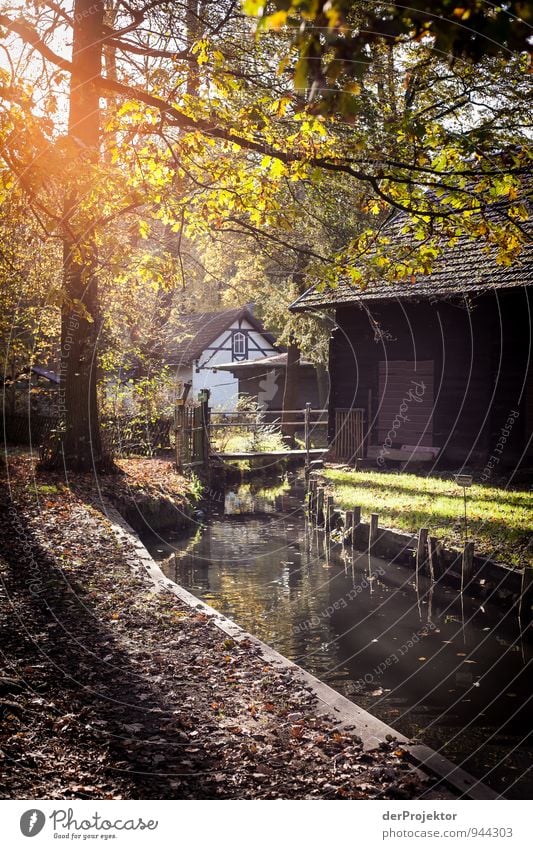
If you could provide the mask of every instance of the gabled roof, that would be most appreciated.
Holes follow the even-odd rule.
[[[509,266],[498,265],[496,261],[496,250],[487,251],[485,240],[460,236],[454,246],[444,246],[431,274],[418,274],[413,281],[389,282],[381,280],[370,281],[365,288],[341,280],[336,287],[319,291],[317,285],[300,296],[289,308],[294,312],[340,306],[345,304],[393,299],[409,299],[413,300],[442,299],[533,284],[533,242],[524,245],[516,262]],[[398,215],[384,230],[390,238],[399,242],[403,238],[400,232],[405,220],[404,215]],[[530,219],[523,227],[528,232],[533,231],[533,223]]]
[[[286,352],[264,357],[240,361],[217,364],[213,367],[217,370],[234,371],[238,372],[254,370],[259,368],[263,369],[286,368],[288,355]],[[299,366],[313,366],[310,361],[300,358],[299,362]]]
[[[38,376],[46,379],[53,383],[58,384],[60,383],[60,379],[58,374],[53,371],[37,365],[31,366],[31,371]]]
[[[266,330],[260,321],[254,317],[249,307],[245,306],[216,312],[207,312],[198,314],[182,315],[174,327],[178,341],[174,344],[170,343],[167,350],[166,360],[169,365],[188,365],[198,359],[206,348],[237,321],[244,319],[258,332],[262,334],[274,348],[278,347],[274,343],[274,336]]]

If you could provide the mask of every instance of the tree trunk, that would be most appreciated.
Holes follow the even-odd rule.
[[[63,430],[62,453],[56,460],[58,466],[64,463],[67,468],[82,471],[109,465],[103,456],[96,388],[96,351],[100,319],[98,306],[97,267],[97,253],[93,234],[87,226],[80,225],[81,216],[79,207],[84,200],[74,189],[66,199],[64,207],[65,238],[63,248],[65,303],[62,309],[60,388],[59,412]],[[69,109],[69,136],[73,144],[79,151],[79,168],[90,167],[99,161],[100,129],[100,103],[98,91],[91,80],[101,73],[102,55],[101,37],[104,12],[104,0],[75,0],[73,19],[73,43]]]
[[[199,67],[192,53],[192,47],[199,37],[200,33],[199,6],[198,0],[187,0],[185,18],[187,45],[190,52],[190,57],[186,88],[187,94],[196,96],[198,93],[200,79],[199,76]]]

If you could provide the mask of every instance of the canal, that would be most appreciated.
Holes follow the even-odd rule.
[[[304,485],[300,476],[287,476],[271,486],[244,484],[214,495],[208,517],[189,535],[168,533],[143,538],[145,543],[167,576],[402,733],[432,746],[509,798],[529,798],[533,790],[533,736],[531,732],[531,630],[526,634],[521,630],[516,613],[484,599],[460,595],[454,588],[425,581],[416,589],[410,568],[351,551],[307,523],[304,506]]]

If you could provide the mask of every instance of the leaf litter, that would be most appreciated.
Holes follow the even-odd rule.
[[[18,457],[10,463],[9,487],[0,498],[0,641],[3,663],[0,672],[0,797],[69,799],[202,798],[276,799],[281,798],[439,798],[442,792],[410,765],[404,751],[393,738],[371,752],[363,751],[360,739],[331,716],[320,713],[316,697],[291,671],[267,662],[253,641],[229,639],[207,616],[183,605],[171,592],[153,593],[148,577],[135,564],[137,556],[131,542],[115,537],[104,514],[94,507],[95,496],[85,478],[66,487],[49,473],[44,481],[56,485],[57,493],[47,493],[46,503],[37,497],[39,479],[29,460]]]

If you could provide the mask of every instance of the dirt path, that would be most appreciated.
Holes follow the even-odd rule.
[[[316,713],[314,697],[292,675],[265,662],[254,645],[226,637],[207,616],[185,606],[168,593],[154,595],[147,579],[134,575],[128,562],[135,556],[127,541],[118,542],[102,512],[87,503],[86,490],[66,489],[59,479],[34,477],[30,462],[19,458],[10,465],[10,480],[1,497],[0,564],[0,710],[4,716],[0,733],[0,797],[11,798],[416,798],[428,791],[428,785],[411,770],[393,741],[375,752],[364,753],[359,740]]]

